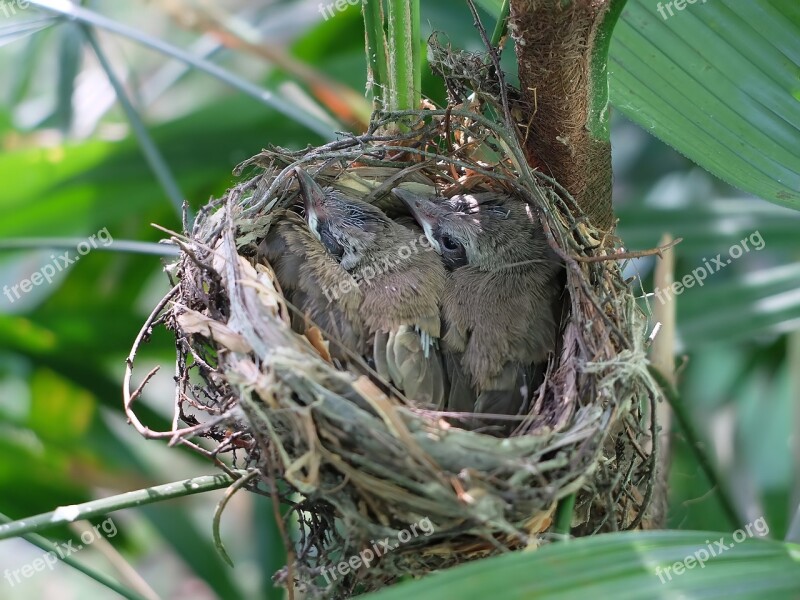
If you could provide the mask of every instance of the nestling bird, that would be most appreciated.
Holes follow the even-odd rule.
[[[326,250],[322,243],[312,234],[303,218],[288,210],[276,210],[268,234],[258,247],[258,254],[266,258],[275,270],[277,279],[287,300],[299,309],[299,313],[292,313],[292,327],[296,332],[305,333],[308,325],[312,323],[337,341],[329,347],[331,356],[340,362],[349,362],[354,354],[362,355],[366,347],[366,331],[359,311],[363,296],[352,276],[344,270]],[[336,302],[331,302],[324,290],[340,290]]]
[[[564,287],[562,262],[548,244],[537,218],[530,207],[522,200],[496,193],[458,195],[448,199],[422,196],[397,187],[393,192],[404,202],[420,225],[449,272],[442,300],[442,316],[444,323],[443,348],[450,384],[448,410],[467,412],[516,415],[538,385],[549,355],[555,348],[560,318],[561,298]]]
[[[304,234],[298,231],[296,220],[288,219],[264,243],[264,254],[275,267],[279,283],[293,295],[289,299],[307,313],[323,330],[337,337],[348,349],[368,358],[378,373],[412,400],[437,408],[445,402],[447,383],[438,344],[440,329],[439,303],[446,275],[440,260],[425,242],[424,237],[390,219],[378,208],[329,188],[321,188],[303,169],[296,169],[307,223]]]

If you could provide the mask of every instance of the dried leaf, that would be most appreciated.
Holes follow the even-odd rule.
[[[186,308],[183,313],[178,315],[177,319],[179,324],[184,331],[188,333],[196,333],[204,336],[217,342],[226,348],[234,352],[245,353],[251,352],[253,350],[243,337],[233,331],[226,325],[210,318],[196,311]]]

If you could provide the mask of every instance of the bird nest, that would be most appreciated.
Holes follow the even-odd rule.
[[[621,273],[618,241],[593,228],[565,190],[527,164],[517,136],[484,116],[486,111],[464,106],[379,115],[366,133],[298,152],[275,148],[264,151],[238,167],[240,182],[201,210],[189,232],[172,237],[183,252],[168,271],[175,285],[149,318],[137,343],[157,325],[173,331],[177,348],[175,419],[171,432],[153,433],[138,421],[134,405],[143,385],[125,397],[129,417],[141,432],[189,445],[238,477],[247,469],[246,488],[273,496],[287,550],[289,563],[275,577],[281,584],[302,589],[312,597],[340,597],[379,587],[406,574],[420,574],[509,549],[533,548],[555,536],[555,509],[564,499],[578,499],[566,529],[580,535],[639,527],[646,516],[656,465],[654,407],[659,393],[646,368],[646,319]],[[402,183],[424,186],[443,195],[492,191],[514,195],[528,203],[538,216],[549,244],[565,263],[568,310],[561,326],[559,348],[511,436],[499,437],[459,426],[458,420],[402,397],[375,377],[344,369],[330,355],[335,336],[312,325],[301,335],[292,328],[292,311],[271,266],[255,252],[269,229],[298,199],[297,167],[310,174],[317,182],[392,211],[391,189]]]

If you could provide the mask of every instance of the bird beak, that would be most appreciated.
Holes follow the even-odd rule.
[[[304,200],[306,222],[308,222],[309,228],[316,238],[320,238],[318,227],[319,218],[323,208],[324,196],[324,192],[320,186],[312,179],[308,173],[298,167],[293,170],[299,182],[300,194]]]
[[[436,252],[441,254],[441,251],[433,233],[435,226],[438,221],[437,210],[437,206],[432,200],[401,188],[393,188],[392,193],[402,201],[417,222],[423,229],[428,240]]]
[[[294,171],[299,183],[300,191],[302,197],[307,211],[316,211],[321,208],[324,200],[324,193],[321,187],[303,170],[298,167]]]
[[[393,188],[392,193],[401,200],[411,213],[414,218],[427,232],[429,227],[432,228],[437,219],[436,212],[436,204],[427,198],[401,188]]]

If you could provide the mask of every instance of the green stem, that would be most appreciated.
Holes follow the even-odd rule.
[[[497,22],[491,38],[491,45],[496,48],[506,33],[510,9],[510,0],[503,0]]]
[[[383,108],[390,111],[419,108],[421,93],[418,82],[421,76],[416,73],[421,69],[417,57],[420,51],[418,42],[420,27],[419,0],[389,0],[388,19],[388,31],[389,101]]]
[[[677,390],[657,368],[650,366],[649,371],[662,390],[674,413],[692,452],[711,485],[716,489],[720,504],[732,530],[739,528],[740,520],[738,513],[732,501],[729,497],[720,477],[711,461],[702,448],[702,443],[698,432],[679,398]]]
[[[229,501],[235,493],[250,481],[259,475],[259,471],[254,470],[234,482],[228,489],[220,502],[219,502],[212,521],[212,533],[215,546],[218,552],[225,563],[233,569],[234,565],[223,544],[220,532],[220,525],[222,514]]]
[[[180,249],[173,244],[143,242],[128,240],[113,240],[107,245],[102,244],[92,248],[92,251],[106,251],[146,255],[169,256],[180,256]],[[0,240],[0,251],[24,249],[39,250],[44,248],[54,250],[72,250],[82,243],[86,243],[86,238],[29,238],[15,238]]]
[[[421,82],[423,58],[426,55],[424,42],[421,39],[421,23],[420,0],[411,0],[410,4],[411,8],[411,41],[414,54],[412,57],[413,63],[413,98],[414,104],[410,108],[419,108],[421,101]]]
[[[0,540],[20,536],[29,533],[42,531],[71,522],[101,516],[122,509],[141,506],[174,498],[183,497],[227,487],[235,480],[230,476],[225,474],[207,475],[125,493],[80,504],[66,507],[60,507],[54,511],[0,525]],[[247,475],[246,471],[236,471],[241,476]]]
[[[625,5],[628,0],[610,0],[609,8],[604,15],[597,32],[591,58],[590,81],[590,99],[587,126],[591,136],[597,140],[610,141],[609,116],[609,104],[608,57],[610,44],[614,28]]]
[[[384,27],[383,0],[365,0],[362,6],[365,26],[365,42],[370,81],[374,102],[377,107],[386,106],[387,100],[388,68],[386,50],[386,41]]]
[[[559,500],[554,519],[553,533],[562,539],[568,539],[570,534],[572,518],[577,494],[573,493]]]
[[[115,592],[121,596],[130,600],[147,600],[145,598],[134,591],[130,590],[104,574],[96,570],[77,561],[68,554],[62,555],[58,545],[37,534],[29,533],[20,536],[26,541],[38,547],[69,566],[83,573],[92,579]],[[7,523],[11,520],[0,512],[0,523]],[[6,568],[6,572],[13,576],[15,571]],[[50,564],[44,556],[40,560],[44,560],[46,564]]]

